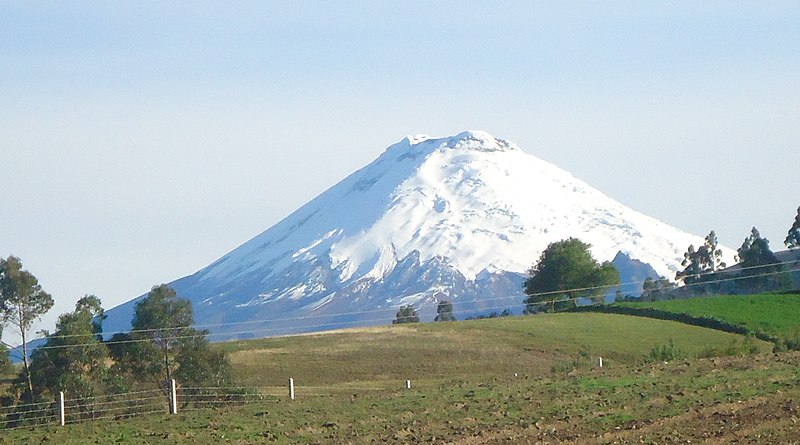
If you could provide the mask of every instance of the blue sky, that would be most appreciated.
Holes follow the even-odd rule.
[[[58,302],[43,328],[87,292],[98,295],[108,308],[145,292],[153,285],[190,274],[265,229],[373,158],[407,134],[453,135],[465,129],[481,129],[518,143],[525,151],[556,164],[631,207],[700,236],[715,228],[724,244],[736,248],[755,224],[778,250],[798,208],[800,82],[800,6],[793,2],[312,2],[75,2],[0,2],[0,175],[3,179],[0,255],[17,254]]]

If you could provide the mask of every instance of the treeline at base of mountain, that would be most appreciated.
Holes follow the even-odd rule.
[[[168,398],[171,382],[174,378],[184,387],[215,388],[231,385],[231,366],[222,352],[212,350],[206,337],[207,331],[193,328],[193,313],[190,301],[178,297],[170,287],[162,284],[152,288],[147,297],[137,303],[130,332],[113,334],[107,341],[103,339],[102,323],[105,317],[99,297],[88,295],[77,301],[74,311],[59,316],[54,333],[44,332],[44,341],[30,355],[24,342],[21,355],[22,367],[16,378],[6,379],[6,394],[0,396],[0,407],[14,413],[6,415],[15,418],[4,421],[7,427],[19,426],[42,419],[42,407],[58,399],[59,393],[64,392],[76,408],[71,417],[93,418],[99,406],[105,405],[99,397],[117,394],[127,394],[154,391]],[[52,297],[42,291],[35,277],[22,269],[21,260],[13,256],[0,260],[0,288],[2,295],[3,327],[13,327],[21,337],[27,339],[33,322],[53,306]],[[13,375],[6,348],[0,356],[0,374]],[[236,394],[228,391],[226,397]]]
[[[622,296],[618,299],[622,301],[656,301],[710,295],[728,295],[796,290],[800,288],[800,206],[794,221],[784,241],[788,250],[773,252],[769,246],[769,240],[762,236],[755,226],[737,250],[736,260],[737,264],[729,267],[722,261],[716,235],[713,230],[706,236],[704,244],[698,247],[689,246],[682,262],[683,269],[677,272],[674,282],[662,277],[645,279],[642,286],[642,293],[638,298],[631,296]]]

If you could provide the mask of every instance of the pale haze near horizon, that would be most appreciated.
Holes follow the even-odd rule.
[[[257,2],[236,3],[4,2],[0,6],[0,176],[3,180],[0,256],[17,255],[57,302],[36,329],[53,329],[54,320],[84,294],[96,294],[107,309],[146,292],[154,285],[191,274],[272,225],[409,134],[451,135],[477,128],[517,143],[524,151],[555,164],[630,207],[691,233],[704,235],[714,228],[723,244],[736,249],[755,225],[778,251],[800,203],[798,189],[800,90],[800,7],[790,2],[690,2],[650,3],[516,2],[486,5],[470,2]],[[7,330],[3,340],[15,341]]]

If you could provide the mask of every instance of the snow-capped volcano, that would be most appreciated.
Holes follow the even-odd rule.
[[[436,300],[444,297],[453,302],[456,314],[520,305],[524,275],[549,243],[573,236],[591,244],[595,259],[610,260],[620,253],[649,264],[661,275],[673,277],[689,244],[700,245],[703,240],[633,210],[608,197],[555,166],[526,153],[513,143],[479,131],[467,131],[451,137],[410,136],[390,147],[373,162],[344,179],[272,227],[195,274],[171,283],[179,295],[193,301],[196,323],[224,337],[258,336],[390,322],[399,305],[414,304],[425,314],[435,312]],[[110,311],[106,325],[116,329],[127,329],[135,300]]]

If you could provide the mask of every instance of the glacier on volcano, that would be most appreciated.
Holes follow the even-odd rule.
[[[419,309],[422,319],[433,319],[439,299],[451,300],[457,317],[522,306],[522,284],[529,269],[549,243],[573,236],[591,244],[594,257],[602,261],[622,257],[648,264],[660,275],[673,277],[689,244],[700,245],[703,239],[642,214],[610,198],[560,168],[526,153],[515,144],[481,131],[467,131],[451,137],[409,136],[389,147],[376,160],[342,180],[270,228],[194,274],[170,283],[180,296],[192,300],[197,325],[208,328],[212,340],[255,337],[389,323],[400,305],[412,304]],[[136,298],[107,312],[106,330],[128,330]]]

